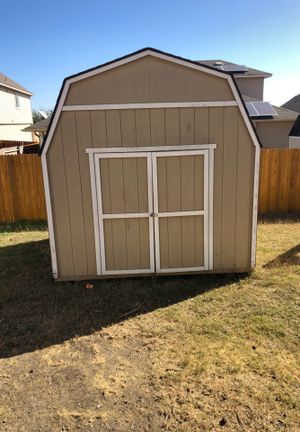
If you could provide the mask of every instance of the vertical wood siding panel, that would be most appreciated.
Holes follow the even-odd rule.
[[[109,178],[110,190],[111,212],[114,213],[124,213],[125,211],[124,181],[123,160],[118,158],[114,159],[109,159]]]
[[[169,266],[169,242],[168,237],[169,239],[168,228],[168,218],[159,218],[159,235],[160,257],[160,264],[161,268],[168,268]]]
[[[103,111],[91,111],[90,114],[90,118],[92,133],[92,147],[100,148],[105,147],[107,147],[107,138],[106,125],[105,112]]]
[[[203,210],[204,208],[204,157],[205,156],[201,155],[195,157],[194,162],[195,166],[194,171],[195,181],[194,179],[195,185],[195,210]]]
[[[169,267],[172,268],[182,267],[182,228],[181,224],[182,222],[181,217],[169,217],[168,220],[168,244],[169,254],[168,259]]]
[[[140,244],[141,258],[140,256],[141,264],[141,268],[145,269],[150,267],[150,261],[149,230],[149,223],[148,219],[142,218],[139,222],[139,226],[140,232],[139,236],[140,240]]]
[[[110,179],[109,160],[107,159],[101,159],[99,160],[100,166],[100,176],[101,188],[102,206],[102,210],[104,214],[111,213],[111,204],[110,183]]]
[[[136,145],[136,127],[135,110],[129,109],[127,110],[120,110],[121,133],[122,135],[122,146],[125,147],[135,147]]]
[[[180,158],[181,172],[181,209],[179,210],[186,211],[190,211],[195,210],[195,192],[199,193],[199,184],[195,185],[195,174],[194,170],[195,166],[195,156],[184,156]]]
[[[222,268],[222,217],[223,195],[223,159],[224,155],[223,136],[223,108],[209,108],[209,143],[214,143],[218,146],[215,151],[214,166],[214,228],[213,232],[214,238],[214,269],[218,270]]]
[[[61,117],[62,133],[62,137],[64,153],[67,189],[68,193],[68,203],[70,215],[70,224],[72,240],[74,265],[74,276],[87,275],[87,262],[84,223],[83,200],[81,187],[82,181],[80,174],[79,160],[75,120],[75,113],[69,112],[65,112]]]
[[[124,182],[124,188],[125,208],[125,212],[135,213],[139,211],[139,204],[138,197],[139,199],[138,190],[138,183],[136,158],[123,158]]]
[[[158,191],[157,189],[158,197],[158,208],[159,212],[164,212],[168,211],[168,207],[167,186],[167,159],[164,157],[158,157],[157,160],[157,177]]]
[[[150,111],[151,129],[151,145],[154,146],[161,146],[165,145],[165,128],[164,113],[164,109],[151,109]]]
[[[113,239],[114,270],[124,270],[128,269],[128,254],[127,243],[126,222],[124,219],[115,219],[111,221],[112,225]]]
[[[105,252],[106,270],[114,270],[114,245],[112,227],[112,220],[104,220],[103,226],[104,228],[104,244]]]
[[[58,260],[58,273],[59,277],[68,277],[74,275],[74,269],[72,243],[70,224],[70,218],[68,204],[68,197],[65,168],[63,147],[61,129],[61,125],[59,122],[54,135],[47,156],[47,161],[51,195],[51,201],[53,217],[53,221],[55,236],[56,251]]]
[[[138,188],[138,211],[141,212],[145,212],[149,211],[148,204],[148,186],[147,165],[147,160],[143,158],[137,158],[136,161],[137,168]]]
[[[137,147],[144,147],[151,146],[151,142],[150,121],[150,110],[148,109],[138,109],[135,111],[136,115],[136,143]]]
[[[195,266],[196,251],[195,234],[195,216],[186,216],[181,218],[182,242],[182,267],[190,267]]]
[[[255,150],[250,139],[249,135],[241,116],[239,116],[237,159],[236,197],[236,220],[235,243],[235,249],[236,253],[235,262],[236,268],[250,268],[251,262],[250,256],[251,246],[252,211],[253,195],[253,182],[254,156]]]
[[[166,145],[179,145],[180,143],[180,135],[179,114],[179,109],[177,108],[174,108],[170,109],[166,109],[165,112],[165,119],[166,141]]]
[[[195,257],[196,265],[199,266],[203,266],[204,264],[204,220],[203,216],[196,216],[195,219],[195,238],[196,246]]]
[[[184,108],[180,109],[180,143],[183,145],[193,145],[195,142],[195,127],[194,108]]]
[[[180,211],[181,207],[181,158],[176,156],[166,157],[167,171],[167,198],[168,204],[167,211]]]
[[[237,151],[238,112],[236,107],[229,107],[224,109],[224,150],[223,185],[223,207],[222,218],[223,222],[222,227],[222,269],[233,269],[235,264],[235,245],[234,241],[235,225],[235,213],[236,191],[236,173]]]
[[[78,148],[79,162],[83,207],[85,242],[87,258],[87,274],[91,276],[96,275],[96,264],[95,241],[95,237],[93,219],[92,197],[91,192],[91,185],[89,161],[88,155],[85,153],[86,148],[92,147],[91,115],[90,112],[76,112],[76,125]]]
[[[203,144],[208,143],[209,137],[209,108],[199,107],[201,108],[195,108],[195,144]]]
[[[137,269],[141,268],[141,261],[140,238],[140,228],[139,219],[127,219],[126,222],[127,249],[127,258],[128,264],[127,269]]]
[[[106,111],[106,119],[107,141],[107,146],[110,147],[121,147],[122,145],[121,129],[120,118],[120,114],[119,110],[110,110]]]

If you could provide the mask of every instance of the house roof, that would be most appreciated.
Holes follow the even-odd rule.
[[[160,55],[168,57],[175,62],[177,61],[196,66],[201,66],[209,70],[219,73],[222,77],[230,76],[245,111],[247,118],[248,116],[251,131],[252,131],[259,146],[262,148],[262,144],[255,127],[248,112],[239,88],[236,82],[233,74],[216,68],[206,63],[202,63],[201,61],[196,61],[172,54],[150,47],[146,47],[108,62],[69,76],[64,79],[59,93],[56,102],[45,137],[41,146],[39,154],[42,155],[44,149],[49,138],[49,133],[59,110],[59,104],[68,81],[80,77],[84,78],[84,76],[91,72],[105,70],[108,66],[113,65],[125,60],[139,55],[143,53],[151,52]]]
[[[262,77],[267,78],[272,76],[272,74],[267,72],[262,71],[257,69],[251,68],[247,66],[246,68],[247,70],[243,72],[230,72],[233,73],[235,77],[239,78],[240,77]],[[206,65],[212,67],[217,70],[223,70],[221,69],[220,68],[220,64],[232,66],[237,66],[237,67],[241,66],[236,63],[228,62],[230,61],[220,60],[197,60],[197,63]]]
[[[27,131],[40,132],[45,132],[47,129],[50,123],[51,117],[51,115],[44,119],[38,120],[38,121],[29,126],[28,126],[22,130],[27,132],[29,132]]]
[[[284,108],[295,111],[299,113],[300,113],[300,94],[298,94],[284,104],[283,103],[282,108]]]
[[[30,96],[34,95],[31,92],[4,74],[0,72],[0,86],[2,86],[28,95]]]
[[[298,137],[300,137],[300,115],[298,115],[297,119],[294,124],[289,134],[289,136]]]
[[[298,118],[298,113],[294,111],[273,105],[272,104],[273,108],[277,111],[278,116],[272,118],[271,121],[294,121]],[[256,101],[259,102],[259,100],[245,95],[242,95],[243,100],[246,102]],[[264,121],[268,120],[269,121],[270,119],[258,118],[254,120],[257,121]]]

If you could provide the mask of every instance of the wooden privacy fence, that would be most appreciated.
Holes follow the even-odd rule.
[[[10,222],[27,219],[28,220],[46,220],[46,212],[40,156],[36,155],[29,155],[4,156],[0,156],[0,222]],[[300,212],[300,149],[264,149],[261,153],[260,182],[259,195],[259,213],[262,214]]]
[[[265,149],[261,151],[260,177],[259,200],[258,208],[260,214],[269,214],[276,213],[280,214],[296,212],[300,212],[300,149]]]
[[[30,220],[46,219],[46,212],[45,203],[43,182],[40,157],[37,155],[14,155],[0,156],[0,222],[11,222],[25,219]]]

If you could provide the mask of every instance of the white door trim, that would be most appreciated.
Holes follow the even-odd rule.
[[[215,149],[217,144],[196,144],[194,145],[186,145],[164,146],[156,146],[134,147],[118,147],[106,148],[108,147],[102,148],[86,148],[85,152],[89,154],[98,153],[104,154],[107,153],[117,153],[140,152],[155,152],[170,151],[193,150],[198,150]]]
[[[152,155],[153,179],[154,207],[154,225],[155,247],[155,253],[156,273],[188,272],[208,270],[213,268],[213,264],[212,260],[213,254],[213,231],[211,226],[213,226],[212,209],[213,201],[208,197],[213,188],[213,177],[210,172],[213,161],[211,154],[213,151],[213,147],[209,150],[194,150],[163,152],[153,152]],[[158,193],[157,170],[157,157],[163,157],[185,156],[189,155],[204,155],[204,210],[196,211],[159,212],[158,205]],[[204,265],[202,266],[174,268],[168,268],[162,269],[160,263],[160,250],[159,227],[159,217],[188,216],[192,215],[203,215],[204,219],[204,242],[203,246],[204,250]],[[208,184],[212,181],[211,185]]]
[[[96,218],[96,222],[93,223],[99,227],[95,231],[96,252],[97,260],[100,264],[100,266],[97,265],[97,275],[143,274],[148,273],[154,273],[154,245],[153,226],[151,214],[153,213],[152,197],[153,193],[152,180],[152,176],[151,155],[148,153],[139,152],[135,153],[124,153],[102,154],[96,153],[88,155],[94,162],[94,173],[91,171],[91,177],[94,175],[95,181],[95,190],[92,189],[93,206],[94,206],[98,209],[94,213],[94,218]],[[101,182],[101,178],[100,159],[121,158],[128,158],[132,157],[141,157],[146,158],[147,162],[148,194],[148,212],[135,213],[105,214],[103,212]],[[104,235],[104,220],[113,219],[121,219],[133,218],[148,218],[149,224],[149,248],[150,264],[149,268],[145,269],[117,270],[107,270],[106,267],[105,248]]]

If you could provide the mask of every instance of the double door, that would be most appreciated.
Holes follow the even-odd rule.
[[[122,153],[100,153],[95,155],[95,170],[100,262],[100,275],[188,272],[205,270],[209,269],[209,150],[190,150],[185,151],[134,152]]]

